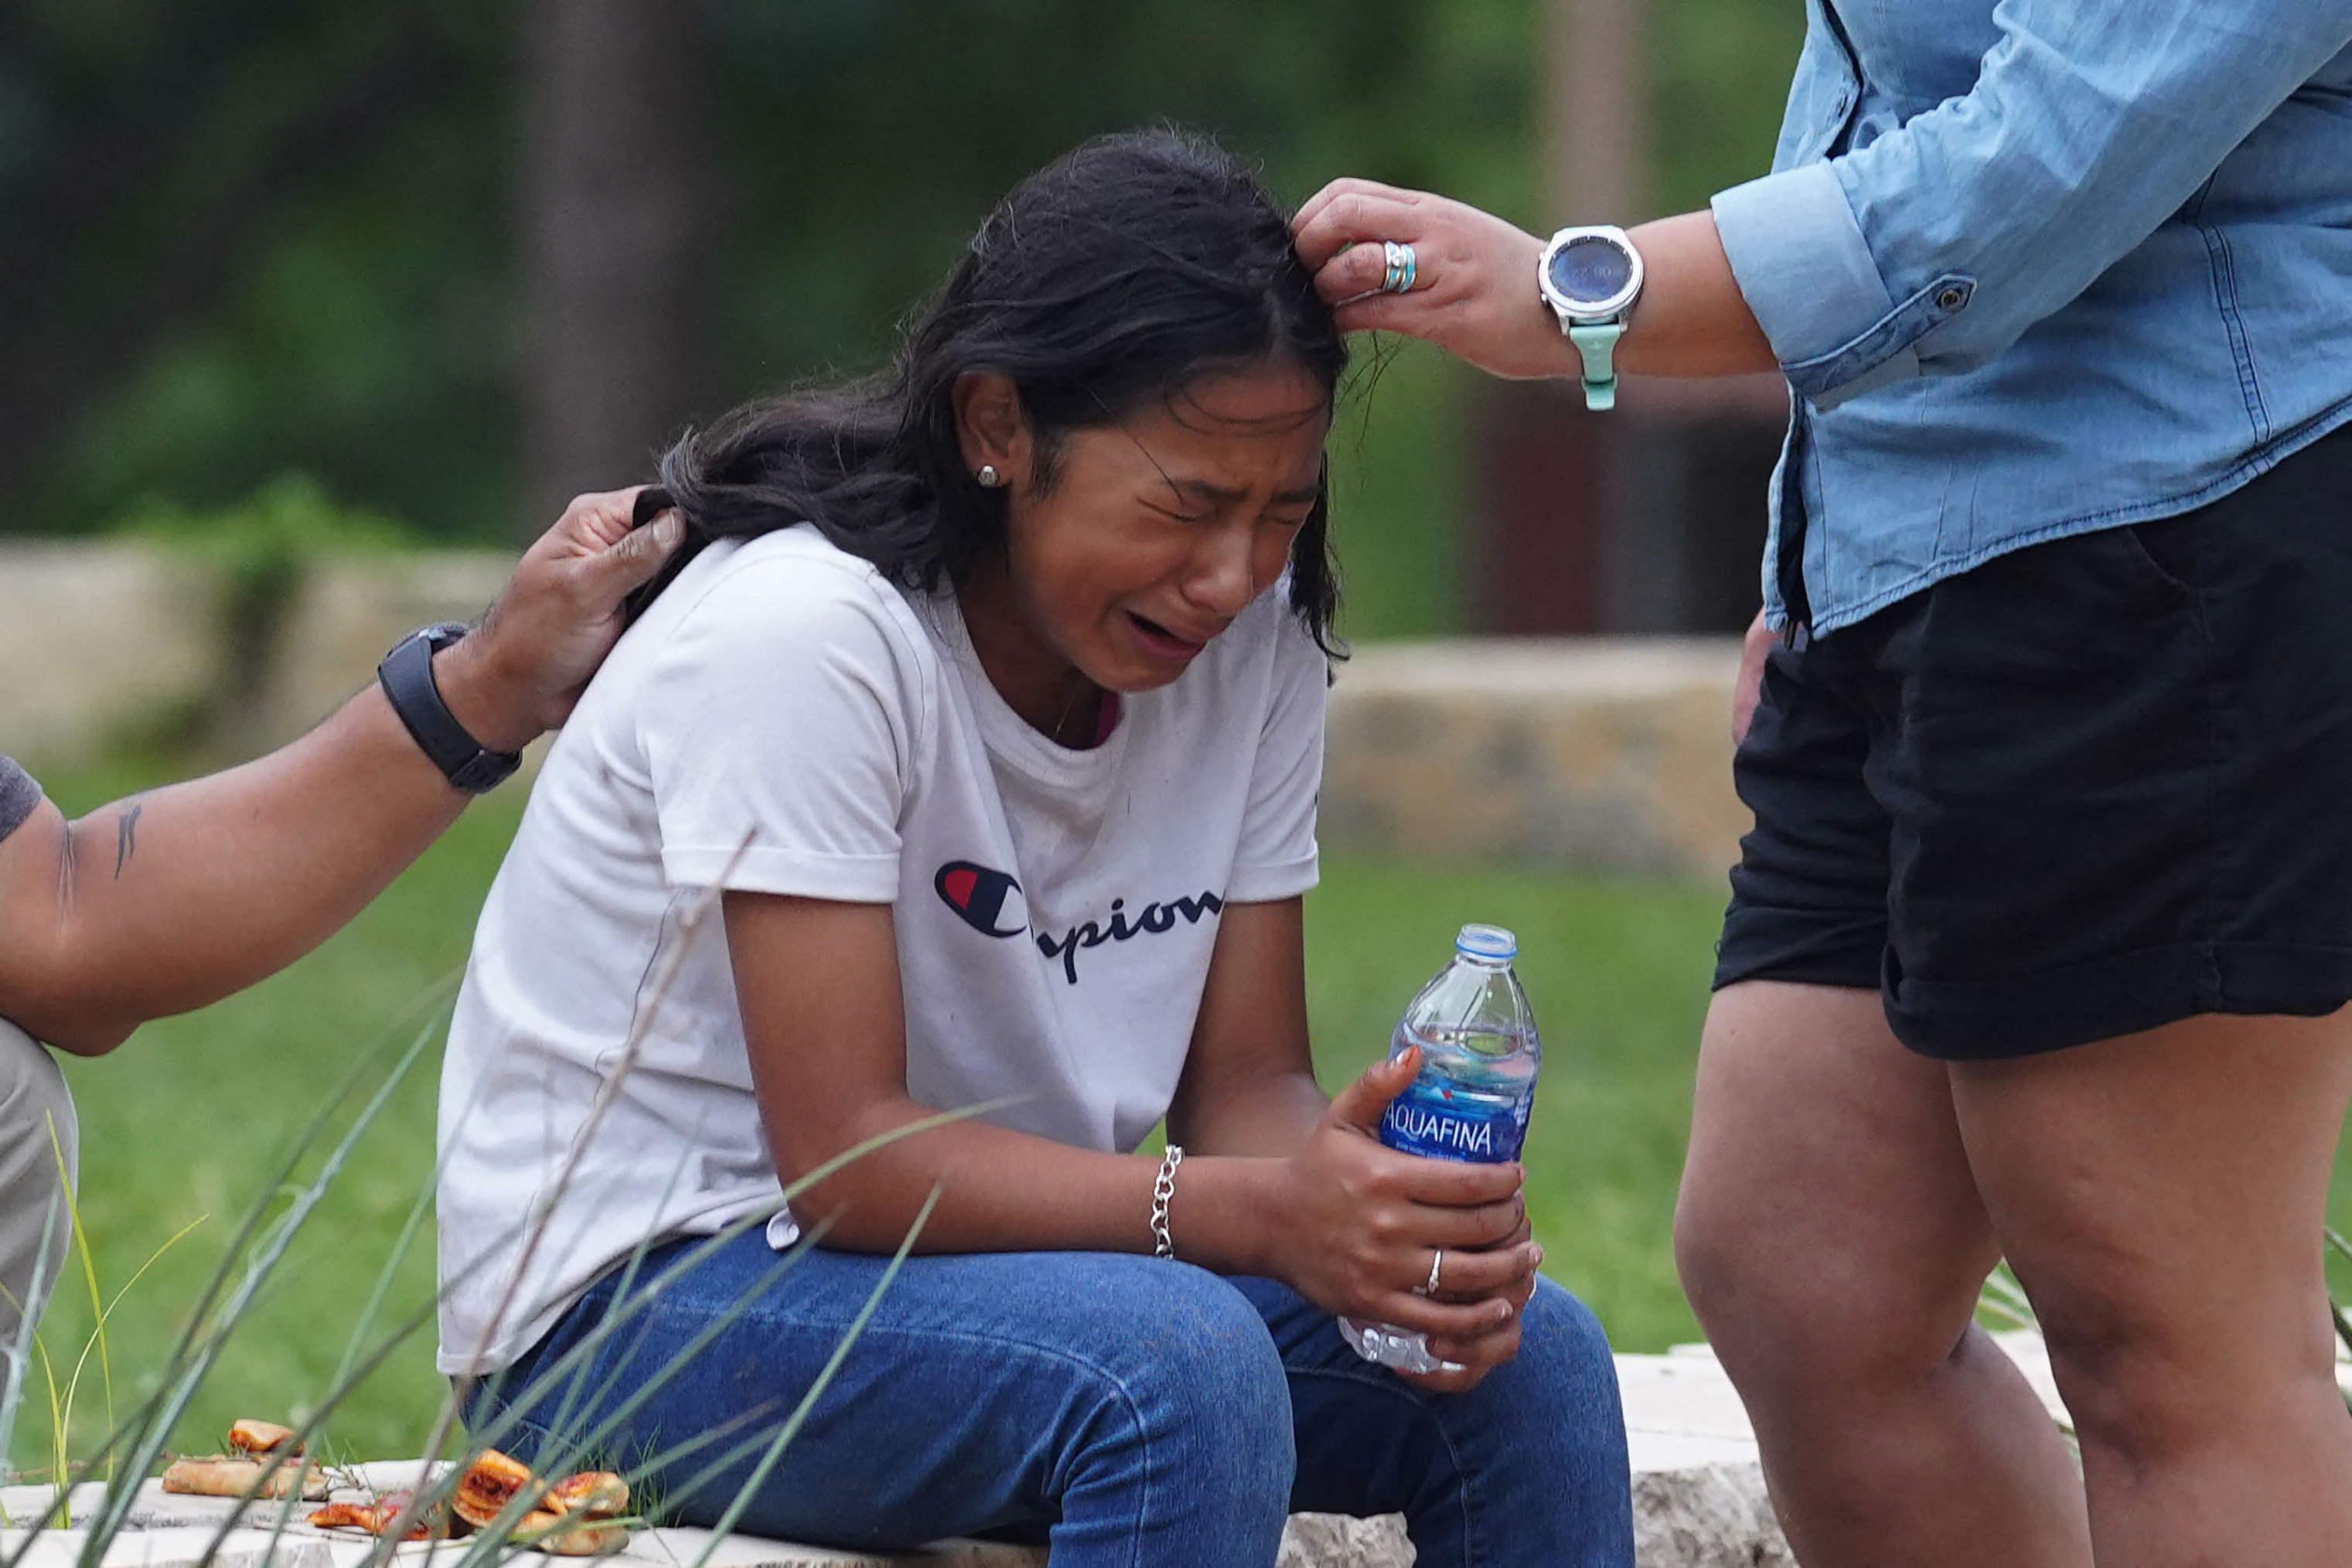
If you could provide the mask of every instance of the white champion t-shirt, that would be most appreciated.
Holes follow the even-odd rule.
[[[1327,663],[1276,590],[1258,598],[1170,687],[1126,697],[1114,731],[1088,751],[1058,747],[1013,713],[982,672],[951,596],[906,593],[805,525],[701,552],[622,639],[551,749],[482,916],[450,1035],[440,1094],[441,1370],[480,1373],[506,1365],[538,1341],[586,1287],[647,1237],[710,1232],[778,1201],[780,1189],[757,1111],[714,887],[894,905],[910,1094],[940,1110],[1018,1098],[988,1120],[1084,1149],[1130,1152],[1166,1111],[1181,1071],[1223,905],[1294,897],[1313,886]],[[534,1247],[520,1230],[549,1197],[632,1030],[643,1028],[638,1058],[593,1129]],[[676,960],[676,979],[656,1005],[656,978]],[[781,1246],[793,1234],[785,1215],[769,1232]]]

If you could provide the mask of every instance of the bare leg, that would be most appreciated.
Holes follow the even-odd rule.
[[[1958,1137],[1947,1069],[1905,1050],[1889,1032],[1874,992],[1752,981],[1725,988],[1711,1007],[1703,1042],[1690,1152],[1676,1222],[1677,1261],[1693,1304],[1755,1421],[1773,1495],[1799,1557],[1809,1568],[2082,1568],[2091,1561],[2081,1484],[2057,1431],[2014,1366],[1971,1323],[1976,1295],[1999,1252]]]
[[[2352,1014],[2324,1019],[2199,1017],[2140,1035],[2029,1058],[1953,1068],[1954,1098],[1971,1164],[2005,1249],[2041,1318],[2082,1445],[2096,1563],[2121,1568],[2245,1563],[2272,1568],[2337,1568],[2352,1560],[2352,1421],[2336,1389],[2319,1240],[2332,1159],[2352,1087]]]

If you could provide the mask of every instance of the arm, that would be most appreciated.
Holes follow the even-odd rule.
[[[1633,230],[1649,280],[1617,353],[1627,372],[1704,376],[1780,368],[1801,395],[1822,401],[1923,371],[1961,372],[1980,363],[2074,298],[2183,205],[2231,150],[2352,37],[2348,0],[2267,0],[2228,7],[2170,0],[2129,7],[2070,0],[2006,0],[1996,12],[2003,37],[1987,55],[1976,87],[1846,156],[1785,170],[1717,195],[1710,212],[1673,216]],[[1534,292],[1538,239],[1460,202],[1345,179],[1312,197],[1297,216],[1299,249],[1348,330],[1393,330],[1426,339],[1500,376],[1573,375],[1577,359]],[[1381,258],[1362,243],[1387,238],[1415,244],[1425,285],[1404,296],[1376,295]]]
[[[1717,195],[1712,208],[1733,268],[1795,390],[1819,402],[1927,372],[1960,373],[1982,364],[2075,297],[2183,206],[2233,149],[2352,39],[2352,4],[2345,0],[2246,0],[2221,6],[2194,0],[2004,0],[1994,11],[2000,38],[1985,55],[1974,87],[1845,156],[1788,169]]]
[[[205,1005],[276,972],[340,929],[451,824],[467,803],[417,748],[379,689],[372,685],[310,734],[256,763],[107,805],[70,824],[48,803],[0,846],[0,1013],[52,1044],[86,1055],[110,1050],[145,1020]],[[630,492],[583,498],[530,551],[481,629],[436,657],[434,674],[454,715],[488,747],[513,750],[562,719],[618,634],[620,597],[652,573],[678,537],[677,523],[629,533]]]
[[[1343,331],[1393,331],[1426,340],[1495,375],[1509,379],[1580,376],[1581,361],[1536,290],[1542,241],[1502,219],[1446,197],[1347,178],[1325,187],[1300,210],[1296,224],[1298,248]],[[1711,377],[1773,370],[1773,351],[1740,290],[1710,214],[1692,214],[1659,220],[1629,231],[1647,270],[1644,292],[1616,353],[1619,366],[1629,374]],[[1416,247],[1421,281],[1409,295],[1377,293],[1383,268],[1378,240],[1399,239]]]
[[[1532,1253],[1523,1248],[1448,1261],[1449,1279],[1487,1293],[1467,1303],[1413,1296],[1433,1245],[1465,1249],[1510,1237],[1519,1223],[1517,1168],[1416,1160],[1381,1148],[1367,1131],[1417,1064],[1381,1064],[1327,1110],[1309,1105],[1302,1016],[1268,1068],[1244,1070],[1234,1063],[1268,1044],[1264,1032],[1223,1038],[1210,1021],[1263,1015],[1246,989],[1273,964],[1239,961],[1255,938],[1297,923],[1297,903],[1264,906],[1221,930],[1202,1014],[1208,1065],[1187,1069],[1180,1125],[1211,1139],[1181,1170],[1171,1220],[1181,1258],[1220,1271],[1280,1278],[1322,1306],[1421,1329],[1450,1344],[1479,1342],[1516,1315],[1506,1295],[1532,1274]],[[863,1142],[934,1114],[908,1094],[897,952],[889,908],[730,891],[723,910],[758,1100],[779,1171],[787,1182]],[[934,1186],[941,1195],[918,1246],[924,1251],[1076,1250],[1147,1252],[1156,1159],[1076,1149],[1042,1138],[967,1120],[909,1135],[865,1154],[793,1200],[796,1215],[826,1227],[826,1245],[868,1252],[895,1248]],[[1216,1089],[1253,1089],[1286,1078],[1278,1109],[1268,1114],[1237,1111]]]
[[[1222,917],[1215,956],[1181,1079],[1167,1117],[1169,1140],[1194,1156],[1291,1156],[1301,1151],[1326,1116],[1330,1103],[1314,1076],[1305,1003],[1302,901],[1295,898],[1266,903],[1229,903]]]

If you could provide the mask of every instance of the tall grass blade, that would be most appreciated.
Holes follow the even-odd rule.
[[[137,1270],[96,1311],[92,1330],[85,1339],[66,1387],[64,1405],[66,1426],[69,1428],[77,1403],[79,1387],[94,1346],[102,1356],[108,1324],[123,1299],[159,1260],[209,1217],[201,1215],[170,1237],[141,1264]],[[70,1455],[69,1433],[60,1433],[59,1449]],[[110,1431],[114,1423],[110,1379],[108,1409]],[[112,1480],[115,1468],[110,1455],[104,1479]],[[81,1230],[78,1209],[72,1219],[78,1235]],[[90,1272],[90,1283],[94,1292],[96,1283],[94,1268]],[[87,1242],[81,1243],[87,1263]],[[58,1481],[63,1485],[66,1478],[61,1474]]]
[[[95,1322],[92,1333],[99,1355],[108,1428],[115,1425],[113,1386],[105,1326],[106,1314],[85,1227],[81,1221],[72,1172],[52,1118],[49,1122],[51,1151],[68,1218],[68,1233],[74,1244],[74,1253],[79,1260]],[[75,1399],[88,1350],[79,1358],[68,1383],[65,1414],[68,1429],[60,1445],[69,1449],[69,1429]],[[110,1458],[107,1474],[112,1476]]]
[[[100,1516],[92,1521],[89,1558],[92,1565],[120,1529],[136,1494],[136,1480],[151,1471],[166,1441],[237,1324],[356,1148],[435,1036],[436,1027],[428,1024],[415,1038],[329,1152],[313,1180],[294,1190],[287,1211],[257,1244],[245,1267],[244,1278],[221,1303],[219,1321],[206,1331],[202,1322],[193,1322],[180,1342],[190,1350],[175,1353],[163,1384],[146,1408],[140,1430],[126,1448],[127,1469],[133,1485],[110,1489]],[[265,1195],[240,1228],[241,1237],[257,1237],[261,1228],[257,1219],[272,1200]],[[234,1255],[218,1277],[234,1276]],[[324,1126],[324,1110],[311,1129]]]
[[[171,1401],[185,1370],[215,1321],[216,1310],[277,1198],[288,1188],[300,1163],[331,1123],[337,1110],[354,1093],[396,1043],[398,1022],[362,1055],[352,1069],[298,1133],[258,1199],[247,1210],[220,1262],[187,1314],[186,1326],[164,1360],[155,1388],[109,1436],[94,1458],[102,1457],[152,1430],[155,1414]],[[423,1000],[402,1010],[401,1024],[446,996],[456,982],[454,975],[433,987]],[[429,1023],[404,1054],[385,1090],[399,1081],[436,1026]],[[156,1436],[156,1452],[169,1435],[170,1423]],[[15,1559],[0,1568],[16,1568]],[[143,1472],[143,1467],[132,1470],[134,1478]],[[258,1287],[248,1276],[248,1286]]]
[[[535,1369],[532,1385],[509,1401],[502,1394],[503,1371],[485,1380],[485,1392],[507,1407],[474,1426],[461,1458],[417,1489],[405,1512],[386,1532],[385,1541],[395,1542],[412,1524],[451,1496],[465,1467],[486,1449],[499,1447],[533,1403],[535,1390],[552,1388],[564,1379],[579,1380],[595,1356],[657,1301],[667,1286],[720,1247],[761,1226],[793,1199],[856,1160],[899,1140],[1019,1102],[1007,1099],[929,1116],[873,1136],[821,1163],[783,1189],[776,1202],[740,1216],[661,1265],[642,1290],[616,1297],[603,1320],[548,1364]],[[827,1227],[821,1224],[744,1290],[730,1310],[719,1315],[583,1432],[556,1435],[569,1439],[534,1467],[547,1473],[562,1473],[571,1457],[592,1454],[740,1315],[749,1303],[771,1289],[821,1242]],[[654,1238],[644,1238],[633,1252],[631,1268],[640,1268]],[[676,1450],[666,1450],[639,1468],[656,1468],[670,1461]],[[388,1545],[370,1559],[372,1564],[389,1560]],[[688,1453],[708,1445],[705,1437],[683,1446]],[[451,1405],[464,1396],[453,1390]]]

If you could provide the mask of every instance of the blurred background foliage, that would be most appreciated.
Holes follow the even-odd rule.
[[[660,439],[763,388],[877,362],[897,318],[937,280],[992,200],[1024,173],[1091,132],[1168,120],[1207,131],[1255,159],[1293,202],[1342,172],[1447,190],[1538,228],[1538,0],[625,0],[497,5],[414,0],[356,8],[319,0],[11,0],[0,16],[0,532],[90,533],[162,507],[218,509],[295,471],[339,502],[434,541],[495,542],[533,533],[568,493],[638,479]],[[1463,381],[1432,355],[1380,354],[1379,396],[1360,396],[1336,442],[1357,635],[1441,630],[1458,623],[1451,519],[1460,509]],[[1654,0],[1647,5],[1652,210],[1685,207],[1763,168],[1803,17],[1796,1]],[[581,364],[549,322],[598,289],[625,291],[642,347]],[[670,286],[630,285],[650,265]]]

